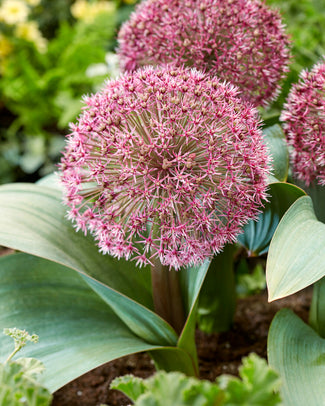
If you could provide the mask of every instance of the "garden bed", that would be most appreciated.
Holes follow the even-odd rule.
[[[196,336],[199,359],[200,378],[214,381],[217,376],[225,373],[237,376],[242,357],[254,352],[266,359],[267,353],[267,337],[269,326],[275,313],[283,307],[288,307],[295,311],[304,321],[308,321],[308,312],[310,304],[312,289],[308,288],[296,294],[268,304],[266,292],[245,298],[239,299],[233,327],[229,332],[208,335],[198,331]],[[114,390],[109,390],[110,383],[115,377],[127,374],[133,374],[140,377],[148,377],[155,371],[150,357],[146,354],[135,354],[115,360],[93,370],[63,387],[54,394],[52,406],[96,406],[104,403],[111,406],[121,406],[129,405],[130,401],[122,394]]]

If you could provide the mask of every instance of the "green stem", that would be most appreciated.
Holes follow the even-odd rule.
[[[23,346],[19,346],[15,347],[14,351],[9,355],[5,362],[6,363],[8,363],[14,356],[22,347]]]
[[[186,320],[179,279],[179,272],[161,264],[160,260],[156,258],[153,262],[151,269],[152,287],[153,299],[155,312],[172,326],[178,334],[180,334],[184,326]]]

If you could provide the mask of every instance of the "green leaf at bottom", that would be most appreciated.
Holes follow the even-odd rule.
[[[325,340],[320,337],[316,332],[289,309],[283,309],[277,313],[271,325],[268,338],[268,358],[270,366],[279,373],[282,380],[281,392],[284,403],[284,406],[324,406],[325,402],[325,387],[324,383],[325,371]]]
[[[61,265],[35,257],[24,254],[15,254],[0,258],[0,331],[7,327],[17,327],[39,335],[41,341],[35,346],[28,346],[22,350],[20,356],[27,356],[39,359],[44,363],[46,369],[43,376],[46,386],[53,391],[82,374],[108,361],[128,354],[158,348],[136,337],[101,298],[86,284],[78,273]],[[5,336],[0,336],[0,356],[3,361],[12,352],[12,340]]]

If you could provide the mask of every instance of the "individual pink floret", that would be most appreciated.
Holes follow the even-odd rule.
[[[321,185],[325,185],[325,63],[323,62],[316,64],[310,72],[306,70],[302,71],[299,82],[293,85],[290,92],[280,119],[284,122],[283,126],[286,134],[288,143],[292,148],[290,155],[294,175],[308,186],[314,181]]]
[[[65,202],[70,208],[69,217],[86,233],[88,229],[96,239],[101,251],[119,258],[134,259],[138,265],[150,264],[152,258],[159,259],[161,263],[177,269],[183,266],[198,264],[221,250],[226,243],[234,241],[242,226],[250,219],[255,218],[266,195],[268,164],[266,148],[263,142],[256,109],[236,96],[239,92],[233,85],[219,81],[195,70],[168,67],[160,68],[146,67],[132,74],[126,74],[116,80],[107,82],[104,88],[96,94],[85,98],[86,106],[77,123],[73,125],[61,165],[61,176],[65,189]]]
[[[242,97],[257,106],[265,106],[276,98],[280,90],[280,82],[288,70],[289,54],[289,40],[278,12],[270,8],[258,0],[146,0],[139,4],[129,20],[123,24],[118,36],[119,45],[118,52],[122,71],[133,71],[142,66],[170,63],[176,66],[186,66],[193,67],[232,83],[240,88]]]

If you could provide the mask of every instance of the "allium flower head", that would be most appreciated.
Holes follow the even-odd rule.
[[[118,36],[119,46],[118,52],[122,71],[133,71],[142,66],[170,63],[176,66],[186,66],[193,67],[232,83],[240,88],[242,97],[257,106],[264,106],[277,97],[280,89],[279,82],[288,70],[289,52],[289,41],[277,11],[271,9],[258,0],[146,0],[139,4],[129,20],[122,26]]]
[[[325,185],[325,62],[323,61],[313,67],[310,72],[306,70],[301,73],[299,82],[293,85],[281,116],[281,120],[285,122],[283,126],[286,133],[288,144],[292,146],[291,157],[294,174],[297,178],[305,182],[307,186],[315,180],[321,185]]]
[[[219,81],[195,70],[168,67],[160,68],[146,67],[132,74],[126,74],[116,80],[108,82],[100,92],[85,99],[86,106],[77,124],[73,125],[64,156],[61,163],[62,180],[66,190],[65,200],[70,209],[69,217],[75,221],[78,228],[93,233],[102,252],[115,256],[135,259],[139,265],[150,263],[151,258],[159,259],[162,264],[175,268],[198,263],[222,249],[225,243],[234,241],[242,225],[256,216],[262,199],[266,197],[266,179],[268,172],[268,161],[255,108],[237,97],[238,90],[232,85]]]

